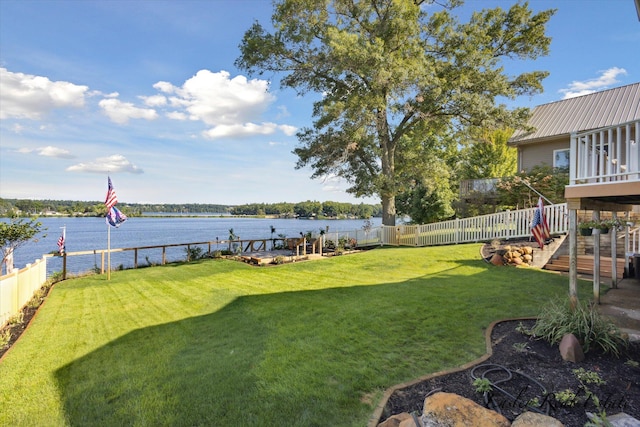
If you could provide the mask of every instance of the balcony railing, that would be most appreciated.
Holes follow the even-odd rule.
[[[497,184],[500,179],[498,178],[485,178],[481,179],[476,179],[462,180],[460,183],[460,197],[464,198],[473,195],[482,195],[487,196],[496,195],[497,188]]]
[[[570,185],[606,183],[624,181],[640,181],[640,151],[638,145],[638,135],[640,135],[640,119],[631,122],[584,132],[575,133],[571,134],[570,157]]]

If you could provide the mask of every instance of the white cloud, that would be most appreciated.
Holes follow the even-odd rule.
[[[166,113],[166,117],[171,118],[169,119],[184,121],[188,118],[186,114],[182,112],[176,111],[173,111]]]
[[[227,125],[247,122],[257,119],[276,98],[268,92],[269,85],[268,81],[255,79],[249,81],[243,76],[237,76],[231,79],[229,73],[225,71],[214,73],[208,70],[200,70],[191,78],[186,81],[181,88],[174,88],[174,92],[181,100],[186,101],[186,109],[192,117],[209,125],[217,126],[223,124]]]
[[[269,82],[265,80],[254,79],[250,80],[243,76],[237,76],[232,78],[228,72],[222,71],[215,73],[208,70],[200,70],[180,87],[161,81],[152,86],[163,93],[173,95],[168,98],[168,104],[175,110],[164,114],[171,119],[201,121],[212,128],[203,132],[204,136],[211,139],[226,137],[239,137],[255,135],[269,135],[279,130],[289,136],[294,134],[297,129],[293,126],[270,123],[256,124],[270,105],[275,101],[275,97],[269,93]],[[281,108],[282,115],[289,114],[285,109]],[[156,95],[163,98],[165,95]],[[147,100],[154,98],[150,96]]]
[[[293,136],[297,130],[297,128],[293,126],[287,125],[280,125],[279,128],[285,135],[289,136]]]
[[[67,150],[61,148],[50,146],[40,147],[35,149],[23,148],[18,149],[17,152],[24,154],[36,153],[39,155],[47,157],[64,158],[68,159],[76,157]]]
[[[42,115],[56,108],[73,107],[78,108],[84,106],[85,98],[88,87],[63,81],[52,81],[45,77],[11,72],[4,68],[0,68],[0,119],[14,118],[31,119],[35,120],[40,119]]]
[[[174,87],[171,83],[162,81],[160,81],[153,85],[154,88],[162,92],[167,93],[173,93],[174,91]]]
[[[131,119],[138,119],[155,120],[158,116],[157,112],[153,109],[139,108],[128,102],[123,102],[114,98],[109,99],[104,99],[99,102],[99,106],[103,109],[106,115],[114,122],[121,124],[126,124]]]
[[[142,96],[139,98],[143,99],[145,104],[151,107],[156,107],[163,106],[167,104],[167,99],[165,96],[161,95],[155,95],[151,96],[147,96],[149,97]]]
[[[203,132],[204,136],[210,139],[214,139],[228,137],[246,137],[256,135],[269,135],[275,133],[278,129],[287,135],[291,135],[295,132],[296,128],[288,125],[278,125],[274,123],[264,123],[260,124],[248,123],[242,124],[233,124],[229,125],[221,124]]]
[[[283,118],[288,117],[291,115],[285,105],[280,105],[282,106],[278,106],[277,109],[279,112],[277,118]]]
[[[135,174],[139,174],[143,173],[143,170],[133,164],[122,155],[114,155],[107,157],[99,158],[92,162],[81,163],[68,167],[65,171],[78,172],[101,173],[107,173],[126,172]]]
[[[47,146],[38,149],[39,155],[48,157],[65,158],[74,158],[74,156],[67,150],[60,148],[51,146]]]
[[[566,99],[589,94],[601,90],[608,88],[611,85],[618,83],[617,76],[621,75],[625,75],[628,73],[624,68],[613,67],[606,70],[602,71],[600,76],[594,79],[583,81],[574,81],[570,83],[568,88],[559,90],[560,93],[564,93],[563,99]]]

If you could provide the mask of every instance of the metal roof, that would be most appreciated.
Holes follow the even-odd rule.
[[[528,124],[536,129],[532,133],[521,130],[516,130],[508,142],[513,145],[526,144],[563,135],[567,135],[573,132],[589,130],[629,122],[640,118],[640,82],[599,92],[541,105],[534,108]]]

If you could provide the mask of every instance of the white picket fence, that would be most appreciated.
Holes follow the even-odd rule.
[[[536,208],[522,209],[468,218],[452,220],[423,225],[412,225],[382,226],[381,245],[406,246],[422,246],[445,245],[474,242],[490,241],[494,239],[506,239],[525,238],[531,236],[531,226]],[[545,206],[545,213],[551,235],[556,235],[568,232],[568,216],[567,203]]]
[[[20,312],[23,306],[33,297],[34,293],[46,283],[46,258],[44,255],[41,259],[37,260],[32,264],[27,264],[23,269],[16,269],[11,273],[0,277],[0,327],[6,324],[11,317]]]

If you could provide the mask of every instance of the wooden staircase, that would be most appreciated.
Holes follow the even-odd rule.
[[[577,270],[578,274],[593,276],[594,260],[594,255],[577,255]],[[544,266],[544,269],[561,272],[569,272],[569,255],[561,255],[556,258],[550,259],[548,263]],[[602,277],[611,278],[611,268],[612,262],[610,257],[604,257],[600,256],[600,276]],[[617,278],[622,279],[624,274],[625,262],[625,258],[616,258],[617,270]]]

